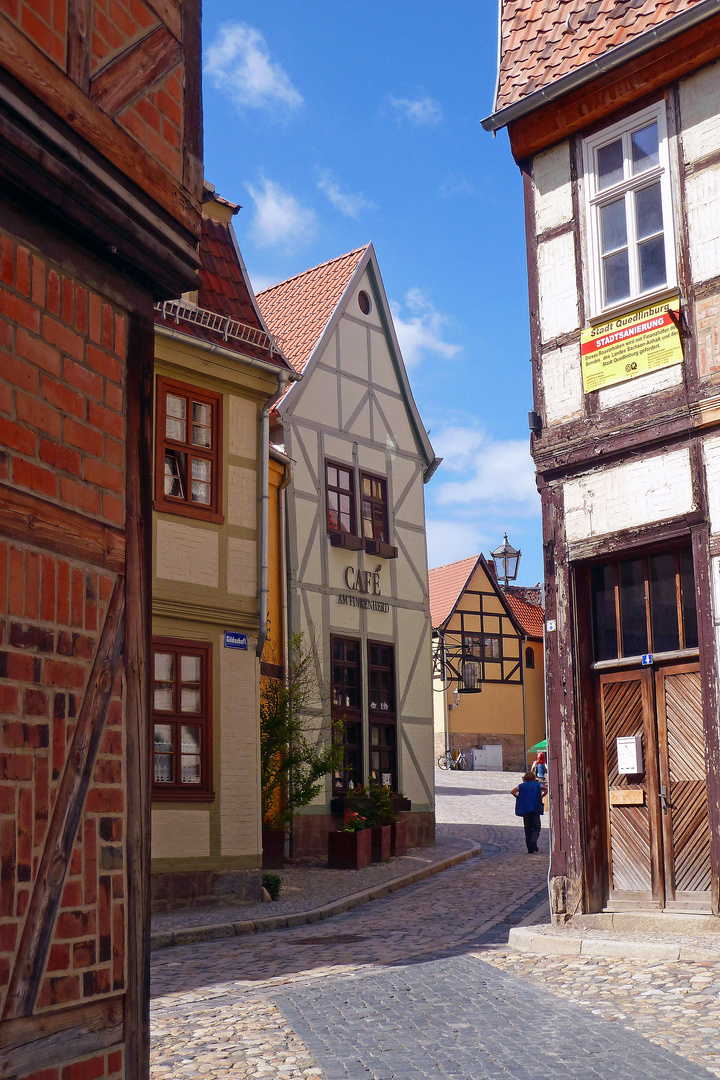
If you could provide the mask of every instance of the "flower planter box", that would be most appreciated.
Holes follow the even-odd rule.
[[[391,825],[391,854],[393,857],[405,854],[407,849],[406,830],[406,820],[399,820]]]
[[[411,808],[411,800],[399,795],[391,795],[392,803],[395,814],[402,812],[410,812]]]
[[[372,858],[372,830],[364,829],[357,832],[329,832],[328,837],[328,867],[335,869],[360,869],[371,864]]]
[[[390,861],[391,856],[391,841],[392,825],[385,825],[383,826],[375,826],[370,830],[372,834],[372,862],[378,862]]]
[[[285,838],[285,829],[270,829],[262,828],[262,869],[277,869],[282,868],[284,856]]]

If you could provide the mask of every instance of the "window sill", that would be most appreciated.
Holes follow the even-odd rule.
[[[365,553],[385,559],[394,559],[398,557],[398,548],[383,541],[371,540],[367,539],[364,541]]]
[[[654,292],[644,294],[608,308],[586,320],[588,327],[598,326],[629,313],[679,295],[679,286],[675,284]]]
[[[350,550],[361,550],[363,546],[363,540],[354,534],[337,531],[333,531],[329,533],[331,546],[344,548]]]
[[[206,791],[198,792],[190,792],[176,788],[172,790],[158,790],[153,787],[151,795],[151,802],[180,802],[184,803],[191,802],[213,802],[215,799],[215,793]]]
[[[208,510],[201,508],[180,503],[176,504],[157,500],[153,500],[153,509],[157,512],[167,514],[174,516],[182,516],[205,521],[216,524],[224,524],[224,516],[213,510]]]

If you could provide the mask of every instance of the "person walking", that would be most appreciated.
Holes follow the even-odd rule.
[[[538,841],[541,829],[541,816],[544,812],[543,797],[547,790],[535,777],[531,770],[524,774],[522,782],[511,791],[516,800],[515,815],[523,818],[527,849],[528,853],[535,853],[539,852]]]

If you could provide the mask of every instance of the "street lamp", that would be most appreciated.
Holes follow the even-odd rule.
[[[505,533],[503,544],[490,553],[495,565],[495,571],[498,582],[504,585],[516,579],[521,555],[521,551],[513,548],[508,542],[507,533]]]

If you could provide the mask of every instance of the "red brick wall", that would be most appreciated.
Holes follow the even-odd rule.
[[[124,310],[8,235],[0,233],[0,481],[113,527],[125,521],[125,413],[124,390],[127,319]],[[74,558],[6,537],[0,539],[0,914],[0,1013],[2,1008],[35,877],[115,577],[84,559],[81,546]],[[35,1011],[43,1011],[125,991],[126,920],[124,727],[122,678],[118,674],[60,903]],[[114,1050],[78,1063],[34,1073],[35,1080],[67,1080],[122,1075],[121,1051]]]
[[[91,75],[130,45],[141,38],[152,28],[159,25],[159,19],[139,0],[95,0],[92,5],[93,21],[91,40]]]
[[[19,488],[38,493],[51,500],[120,526],[124,521],[124,444],[123,379],[127,315],[81,283],[65,276],[62,270],[0,233],[0,479],[8,479]]]
[[[66,48],[68,17],[67,0],[0,0],[0,10],[15,23],[34,44],[63,70],[66,70]]]
[[[182,135],[183,115],[182,66],[178,65],[175,70],[138,100],[118,115],[118,121],[156,159],[178,178],[182,178]]]
[[[44,1069],[24,1075],[17,1080],[95,1080],[100,1077],[110,1080],[120,1080],[123,1076],[123,1050],[113,1050],[108,1053],[92,1056],[70,1064],[55,1068]]]

